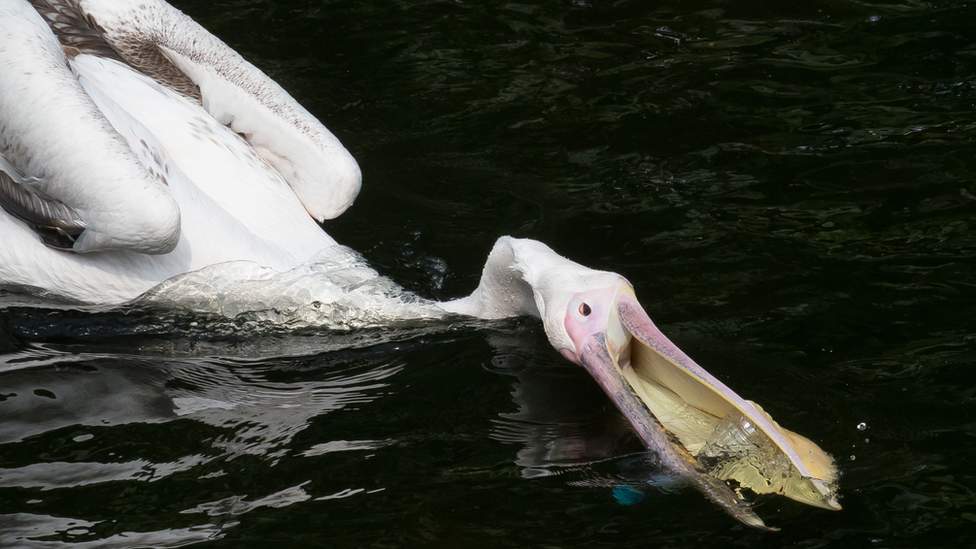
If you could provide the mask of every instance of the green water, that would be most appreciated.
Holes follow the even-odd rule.
[[[843,512],[828,512],[774,497],[759,499],[755,510],[781,533],[750,531],[657,468],[587,373],[557,355],[534,320],[352,334],[208,335],[188,328],[193,318],[166,325],[152,312],[96,313],[35,307],[4,294],[0,312],[0,542],[2,547],[426,547],[972,547],[976,525],[976,323],[974,138],[976,134],[976,6],[969,2],[535,2],[220,1],[175,3],[277,80],[329,126],[360,161],[365,189],[352,209],[324,227],[339,241],[361,251],[379,271],[424,296],[441,299],[470,292],[493,240],[503,234],[537,238],[581,263],[627,275],[649,313],[682,349],[739,393],[760,403],[782,424],[813,439],[839,461]]]

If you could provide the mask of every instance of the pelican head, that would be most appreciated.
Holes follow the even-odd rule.
[[[525,313],[541,319],[551,345],[569,360],[585,368],[601,386],[647,446],[660,456],[664,465],[684,477],[738,520],[755,527],[767,528],[741,496],[743,487],[759,494],[778,493],[804,503],[827,509],[839,509],[835,489],[837,475],[833,459],[810,440],[781,427],[758,405],[743,398],[688,357],[657,328],[638,301],[632,285],[620,274],[590,269],[562,257],[541,242],[503,237],[497,242],[484,269],[478,289],[467,298],[444,304],[447,310],[493,319]]]

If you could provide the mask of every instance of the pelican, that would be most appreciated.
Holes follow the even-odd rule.
[[[317,223],[340,215],[355,201],[362,176],[355,160],[330,131],[266,75],[181,12],[161,0],[3,0],[0,9],[0,285],[91,304],[118,305],[166,287],[177,293],[195,284],[193,275],[227,264],[256,266],[264,272],[316,274],[299,268],[324,253],[347,254]],[[742,398],[680,351],[650,320],[624,276],[575,264],[537,241],[501,237],[490,253],[479,284],[470,296],[442,303],[418,302],[394,310],[400,315],[438,319],[461,314],[490,320],[526,314],[540,319],[551,345],[567,359],[587,369],[628,420],[639,437],[670,468],[742,523],[769,530],[741,494],[744,488],[758,494],[775,493],[824,509],[838,509],[834,460],[810,440],[779,426],[759,405]]]

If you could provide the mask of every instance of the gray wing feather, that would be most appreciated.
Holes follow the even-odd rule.
[[[107,38],[105,31],[96,19],[82,10],[78,0],[29,0],[36,11],[43,16],[66,52],[70,57],[82,53],[113,59],[127,64],[187,98],[200,102],[201,98],[199,87],[164,56],[156,44],[134,37],[112,41]]]
[[[59,201],[46,197],[23,183],[17,181],[6,172],[0,171],[0,207],[12,216],[24,222],[39,235],[44,244],[52,248],[64,251],[72,251],[74,243],[85,230],[86,225],[77,212]]]
[[[35,9],[46,21],[61,43],[63,48],[71,54],[86,53],[114,59],[118,61],[124,61],[120,55],[108,44],[102,36],[97,23],[84,15],[77,5],[77,0],[30,0]]]

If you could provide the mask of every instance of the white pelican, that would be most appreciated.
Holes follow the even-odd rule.
[[[338,216],[351,205],[360,187],[359,166],[333,135],[273,81],[185,15],[161,0],[3,0],[0,4],[0,241],[0,286],[25,288],[86,303],[117,304],[136,298],[176,277],[230,262],[242,262],[279,273],[293,270],[326,250],[343,250],[314,221]],[[693,362],[655,327],[635,298],[631,285],[621,275],[589,269],[563,258],[539,242],[502,237],[493,247],[477,289],[467,298],[424,306],[431,316],[459,314],[489,319],[528,314],[541,319],[551,344],[568,359],[586,368],[627,418],[641,438],[663,461],[741,522],[764,529],[763,522],[725,480],[758,493],[778,493],[821,508],[837,509],[834,461],[810,440],[779,427],[759,406],[745,400]]]

